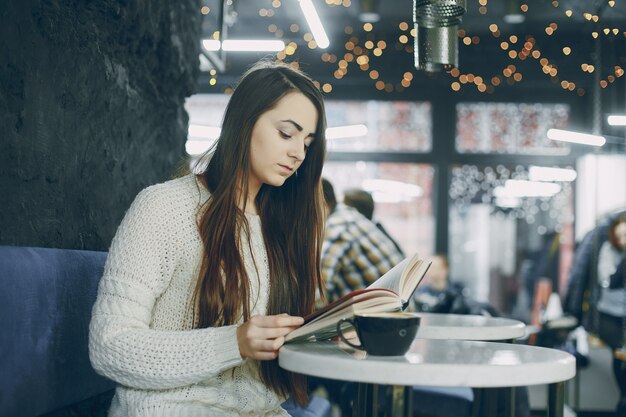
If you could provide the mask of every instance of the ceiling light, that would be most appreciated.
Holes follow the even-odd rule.
[[[520,13],[510,13],[512,14],[507,14],[503,16],[503,19],[506,23],[511,24],[520,24],[524,22],[525,20],[525,15],[524,15]]]
[[[201,41],[203,48],[207,51],[217,51],[221,49],[225,51],[254,52],[278,52],[285,49],[285,43],[281,40],[246,40],[242,39],[236,40],[231,39],[220,42],[219,40],[205,39]]]
[[[273,52],[278,52],[285,49],[285,43],[281,40],[233,40],[231,39],[222,41],[222,49],[225,51],[256,52],[262,51]]]
[[[582,133],[558,129],[549,129],[547,132],[547,137],[552,140],[568,142],[587,145],[596,146],[602,146],[606,143],[606,139],[602,136]]]
[[[329,40],[327,36],[318,14],[311,0],[299,0],[300,5],[311,32],[313,36],[318,47],[324,49],[329,46]]]
[[[414,47],[414,64],[417,69],[432,72],[451,69],[458,66],[458,25],[461,21],[461,17],[466,11],[466,0],[413,0],[413,19],[415,32]]]
[[[534,197],[551,197],[561,191],[561,187],[559,184],[543,182],[520,180],[507,180],[504,186],[499,186],[494,189],[493,194],[496,198],[511,198]]]
[[[361,124],[356,125],[350,125],[342,126],[327,128],[325,132],[326,139],[350,138],[355,137],[359,137],[366,136],[368,132],[367,126]]]
[[[365,13],[363,12],[359,14],[359,20],[364,23],[375,23],[379,21],[380,19],[380,14],[376,13]]]
[[[203,54],[199,54],[199,64],[200,71],[205,72],[209,72],[212,68],[213,70],[213,66],[207,57]]]
[[[553,167],[531,166],[529,169],[529,179],[532,181],[539,181],[562,182],[570,182],[576,179],[577,175],[576,171],[572,169],[558,168]]]
[[[521,206],[521,199],[516,197],[511,197],[505,196],[503,197],[497,197],[495,200],[495,205],[499,207],[506,208],[516,208]]]
[[[209,39],[206,39],[202,40],[202,45],[205,50],[210,51],[218,51],[220,48],[220,41],[218,40]]]
[[[192,155],[198,155],[202,154],[211,148],[215,143],[219,137],[221,132],[220,128],[212,126],[190,124],[188,128],[188,139],[185,146],[187,154]]]
[[[508,0],[507,6],[507,13],[503,17],[504,21],[509,24],[522,24],[525,20],[525,15],[521,11],[521,9],[518,0]]]
[[[362,181],[362,188],[372,194],[373,199],[377,202],[394,203],[410,201],[423,195],[423,191],[421,187],[417,185],[392,180],[376,179],[367,179]]]
[[[190,124],[188,128],[188,138],[193,139],[206,139],[213,140],[219,138],[220,132],[221,134],[221,129],[218,127],[202,125]]]
[[[359,20],[363,23],[377,23],[380,19],[380,15],[378,12],[379,0],[360,0],[359,3],[360,11],[359,16]]]
[[[626,115],[609,115],[607,119],[608,124],[612,126],[626,126]]]
[[[212,147],[216,140],[211,141],[207,140],[188,140],[185,144],[186,151],[188,155],[199,155],[204,153]]]

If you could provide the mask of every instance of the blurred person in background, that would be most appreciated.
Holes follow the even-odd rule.
[[[442,254],[437,254],[432,259],[432,263],[427,273],[424,281],[417,289],[412,304],[412,309],[422,312],[458,314],[473,314],[493,316],[499,316],[498,312],[491,305],[473,300],[467,294],[463,287],[460,283],[452,282],[449,277],[449,265],[447,256]]]
[[[374,219],[373,214],[374,214],[375,206],[374,200],[372,194],[362,189],[355,189],[349,189],[345,191],[343,201],[345,205],[355,208],[364,216],[375,224],[393,243],[400,254],[404,257],[404,253],[399,245],[386,230],[380,222]]]
[[[326,207],[326,221],[322,253],[322,274],[325,284],[327,300],[331,302],[355,290],[365,288],[405,258],[390,238],[386,235],[371,221],[361,214],[354,208],[337,202],[333,186],[328,180],[322,178],[322,185]]]
[[[599,318],[599,325],[598,332],[599,336],[613,351],[613,371],[620,393],[620,399],[616,408],[617,416],[626,416],[626,347],[624,343],[624,329],[626,317],[626,294],[622,284],[622,288],[611,288],[611,276],[617,275],[616,271],[626,256],[626,216],[620,216],[611,223],[609,230],[608,239],[601,247],[598,255],[597,277],[601,288],[601,292],[597,307]]]

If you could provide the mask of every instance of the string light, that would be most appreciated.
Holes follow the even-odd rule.
[[[388,47],[400,51],[413,54],[413,40],[408,37],[415,36],[415,30],[407,21],[401,21],[396,24],[400,32],[388,45],[384,38],[375,34],[373,23],[367,22],[356,28],[361,31],[361,42],[355,35],[355,29],[349,25],[344,26],[345,36],[351,38],[343,43],[345,51],[338,56],[322,51],[319,56],[322,62],[334,65],[332,73],[335,79],[339,80],[348,75],[349,65],[357,65],[360,70],[365,72],[377,90],[388,92],[401,92],[410,87],[414,77],[413,72],[406,72],[396,80],[385,80],[376,65],[380,62],[377,58],[383,57]],[[558,77],[559,73],[557,66],[549,62],[538,47],[533,36],[525,35],[522,46],[519,35],[505,33],[502,41],[496,41],[506,60],[524,60],[531,57],[538,62],[541,70],[564,90],[574,92],[580,96],[585,95],[585,90],[571,81]],[[481,93],[491,93],[506,80],[506,85],[521,82],[524,78],[514,65],[507,65],[500,72],[486,76],[471,74],[462,74],[458,68],[451,69],[448,73],[451,77],[450,86],[453,91],[458,92],[471,86]],[[626,31],[622,32],[619,27],[597,27],[590,33],[595,40],[601,34],[605,36],[626,36]],[[606,88],[624,75],[624,69],[616,65],[600,82],[601,88]],[[468,48],[481,43],[480,37],[459,28],[457,35],[464,46]],[[298,42],[291,42],[275,55],[279,61],[298,54]],[[271,0],[271,8],[259,8],[259,16],[264,17],[272,17],[275,9],[282,7],[282,0]],[[497,23],[493,22],[488,25],[491,40],[503,36]],[[351,7],[351,0],[326,0],[326,4],[333,7]],[[558,29],[556,21],[545,25],[544,31],[547,36],[554,36]],[[311,34],[307,32],[302,37],[309,49],[317,49],[317,45]],[[585,21],[599,23],[601,15],[585,12],[581,14]],[[281,39],[285,33],[273,23],[268,26],[268,31]],[[592,64],[582,63],[579,69],[586,74],[592,74],[596,69]],[[571,46],[561,46],[562,56],[576,56]],[[488,0],[479,0],[479,13],[487,14]],[[334,88],[329,82],[318,87],[322,92],[329,93]],[[298,24],[292,23],[288,28],[288,32],[296,33],[300,31]],[[572,18],[575,14],[571,8],[562,11],[567,18]],[[529,5],[523,2],[519,9],[524,13],[528,13]],[[203,15],[208,14],[211,10],[206,5],[199,10]],[[215,74],[211,74],[209,84],[216,85]],[[560,8],[559,2],[555,0],[551,3],[554,8]],[[213,38],[219,41],[219,32],[215,32]],[[614,7],[615,1],[608,1],[609,7]],[[295,61],[289,65],[298,66]]]

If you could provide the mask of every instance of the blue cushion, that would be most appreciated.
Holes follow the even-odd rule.
[[[0,341],[0,415],[26,417],[39,415],[83,400],[114,388],[114,383],[96,374],[90,363],[88,353],[88,329],[92,306],[95,301],[98,283],[102,275],[106,252],[0,246],[0,276],[2,288],[0,292],[0,328],[4,334]]]
[[[291,398],[281,405],[292,417],[330,417],[331,407],[329,401],[321,397],[311,396],[309,402],[306,408],[304,408],[298,405]]]
[[[413,386],[413,407],[416,415],[424,414],[429,416],[438,417],[456,417],[471,416],[474,397],[472,389],[467,387],[452,388],[446,387],[435,387]]]

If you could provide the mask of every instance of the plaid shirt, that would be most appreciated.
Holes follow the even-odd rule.
[[[365,288],[402,260],[403,256],[399,252],[392,241],[372,222],[363,216],[354,208],[339,204],[329,216],[326,223],[324,240],[322,250],[322,275],[325,281],[327,301],[331,302],[354,290]]]

